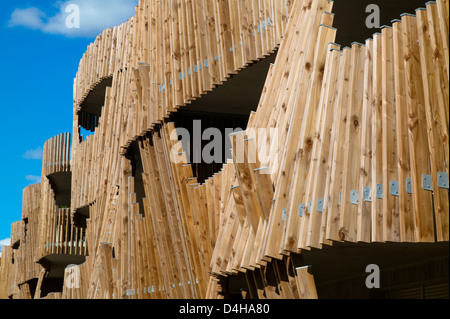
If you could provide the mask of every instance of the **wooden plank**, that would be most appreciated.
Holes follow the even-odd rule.
[[[296,268],[296,277],[298,290],[300,299],[318,299],[318,297],[315,284],[314,277],[311,272],[311,266]]]
[[[372,197],[371,238],[372,242],[383,242],[383,192],[378,189],[383,188],[383,176],[382,165],[383,161],[382,138],[384,128],[382,118],[382,40],[381,42],[382,35],[378,33],[373,36],[374,45],[373,64],[373,89],[372,122],[372,163],[371,167],[373,196]]]
[[[449,56],[449,21],[448,23],[449,17],[449,4],[448,0],[437,0],[438,20],[441,37],[441,41],[443,50],[443,57]],[[447,81],[449,78],[449,60],[445,59],[447,75]]]
[[[364,96],[361,120],[361,144],[360,175],[359,188],[360,192],[359,197],[359,203],[357,215],[357,241],[360,242],[370,243],[371,239],[371,201],[375,195],[372,185],[372,176],[371,172],[372,158],[372,134],[373,96],[373,56],[374,52],[373,47],[373,39],[367,39],[365,43],[366,44],[365,51],[364,89]],[[364,190],[369,190],[371,200],[365,198]]]
[[[445,127],[445,120],[441,111],[444,107],[445,102],[440,97],[440,89],[437,88],[436,83],[433,78],[439,76],[432,73],[436,71],[432,65],[433,61],[429,51],[424,48],[430,48],[431,45],[428,33],[429,27],[425,10],[417,10],[417,23],[421,65],[424,94],[424,101],[425,113],[427,121],[429,148],[433,187],[433,198],[436,227],[436,236],[439,241],[445,241],[448,236],[448,191],[437,186],[438,184],[438,172],[448,172],[448,164],[446,167],[446,154],[448,157],[448,128]],[[429,238],[432,239],[432,232]],[[432,219],[428,217],[429,222]]]
[[[340,241],[346,238],[340,232],[339,226],[340,216],[340,203],[342,200],[342,189],[343,159],[345,145],[344,142],[348,103],[348,95],[349,81],[344,80],[350,78],[351,62],[351,53],[350,48],[343,48],[343,62],[339,81],[340,85],[336,99],[337,104],[332,134],[330,146],[333,150],[329,152],[332,154],[332,169],[327,180],[327,184],[324,196],[329,198],[329,205],[327,205],[327,215],[326,240]],[[305,209],[307,208],[306,204]]]
[[[392,183],[398,182],[399,178],[398,169],[398,158],[396,132],[395,88],[394,65],[393,40],[393,31],[391,27],[386,27],[382,29],[382,112],[383,116],[382,120],[383,130],[382,137],[383,145],[382,149],[383,173],[383,213],[384,241],[397,242],[400,240],[399,209],[399,201],[397,196],[392,194],[391,189]]]
[[[344,160],[343,164],[346,169],[343,173],[342,180],[342,192],[340,210],[339,235],[341,240],[355,242],[357,239],[357,218],[358,206],[351,202],[351,197],[354,190],[360,190],[359,179],[359,171],[353,168],[360,167],[360,150],[358,146],[361,144],[361,123],[364,86],[364,47],[358,43],[353,43],[352,48],[351,67],[349,91],[348,95],[351,96],[348,101],[349,105],[347,109],[345,132]]]
[[[410,159],[408,137],[408,116],[406,102],[406,82],[405,77],[403,33],[404,24],[399,20],[393,24],[393,31],[395,83],[396,127],[398,146],[399,198],[400,238],[402,242],[414,242],[414,230],[415,226],[412,208],[411,194],[407,193],[407,179],[411,177],[410,168]]]

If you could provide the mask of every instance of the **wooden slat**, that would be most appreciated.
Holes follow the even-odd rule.
[[[399,197],[400,238],[402,242],[414,242],[414,221],[412,208],[411,195],[407,191],[407,179],[410,179],[410,159],[408,137],[408,116],[406,102],[406,88],[405,74],[403,42],[404,25],[401,21],[393,23],[393,31],[395,83],[396,127],[398,151]]]
[[[373,56],[374,52],[373,47],[373,39],[366,39],[365,45],[364,90],[363,102],[361,120],[361,143],[360,152],[361,156],[360,160],[359,201],[357,216],[357,241],[369,243],[371,240],[371,207],[372,209],[371,201],[366,199],[364,195],[364,190],[367,189],[372,199],[376,195],[372,187],[372,178],[371,169],[373,153],[372,148],[372,138],[373,134],[372,129],[373,103]]]
[[[311,267],[304,267],[300,268],[296,268],[296,276],[297,284],[299,291],[300,299],[316,299],[318,298],[316,289],[315,284],[314,278],[310,271]]]
[[[448,239],[448,191],[438,186],[438,172],[448,172],[448,165],[446,165],[446,157],[448,162],[448,127],[446,123],[444,110],[446,106],[448,107],[448,98],[445,103],[442,96],[442,91],[436,87],[435,77],[439,77],[439,73],[435,74],[436,70],[433,66],[433,59],[427,48],[433,48],[432,42],[427,32],[430,28],[428,22],[426,10],[417,10],[417,23],[421,65],[424,94],[424,105],[427,122],[428,132],[428,137],[433,187],[433,197],[434,209],[437,233],[436,235],[439,241],[444,241]],[[431,241],[433,233],[431,231],[429,237]],[[431,218],[429,215],[427,221],[431,223]]]

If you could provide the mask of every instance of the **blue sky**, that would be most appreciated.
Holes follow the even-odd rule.
[[[21,219],[23,189],[39,180],[41,175],[41,161],[43,144],[48,139],[60,133],[72,131],[72,115],[73,81],[81,58],[87,47],[103,29],[122,23],[134,14],[134,8],[138,0],[17,0],[0,2],[0,59],[1,63],[0,90],[0,204],[0,244],[10,237],[10,223]],[[73,11],[67,13],[65,10],[69,4],[76,4],[80,10],[80,28],[68,29],[65,23],[68,17]]]

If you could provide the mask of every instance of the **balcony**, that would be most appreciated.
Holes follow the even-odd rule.
[[[41,256],[44,256],[49,259],[55,259],[48,257],[52,255],[66,255],[79,256],[83,258],[87,253],[87,247],[85,239],[85,229],[78,228],[72,225],[69,208],[62,208],[56,209],[55,207],[55,214],[52,214],[47,221],[47,227],[43,231],[45,232],[42,243],[43,243],[43,247],[41,247]],[[75,260],[79,258],[72,258]]]
[[[65,268],[69,265],[78,265],[84,263],[87,253],[86,230],[74,226],[71,221],[70,213],[70,209],[63,208],[59,209],[55,207],[47,217],[46,224],[42,229],[42,237],[40,245],[40,254],[42,258],[38,261],[45,269],[45,276],[40,287],[41,289],[40,297],[44,297],[51,293],[61,293],[63,290],[64,276]]]
[[[37,261],[47,268],[46,263],[41,261],[44,259],[48,262],[66,263],[67,265],[73,263],[79,263],[76,261],[83,261],[87,251],[87,247],[84,240],[85,236],[85,231],[78,228],[73,225],[69,207],[62,207],[57,205],[55,193],[50,181],[47,177],[43,177],[43,181],[41,185],[41,221],[39,227],[40,238],[39,245],[39,255]],[[56,256],[76,256],[73,258],[62,258]]]
[[[105,103],[106,89],[107,88],[112,86],[113,77],[112,76],[102,79],[98,84],[94,86],[86,97],[81,104],[77,112],[78,116],[78,125],[88,131],[94,132],[99,124],[99,120],[101,116],[103,107]]]
[[[71,133],[63,133],[48,140],[44,145],[43,163],[42,174],[48,178],[55,194],[56,205],[63,207],[70,207],[71,181],[71,167],[70,163],[71,151]]]
[[[87,253],[87,245],[85,240],[86,236],[85,230],[74,226],[72,222],[70,211],[70,194],[67,207],[62,207],[57,204],[57,197],[51,179],[53,175],[48,176],[50,177],[43,176],[41,187],[41,215],[39,227],[39,238],[38,252],[36,260],[45,270],[45,275],[38,287],[37,299],[52,293],[62,292],[64,274],[64,270],[68,265],[84,263]]]

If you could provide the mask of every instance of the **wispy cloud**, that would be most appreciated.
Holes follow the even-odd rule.
[[[35,7],[23,8],[19,8],[15,9],[11,16],[9,23],[9,27],[15,27],[20,26],[31,29],[38,30],[50,34],[58,34],[75,37],[92,37],[97,35],[105,29],[121,24],[134,15],[135,7],[138,3],[138,0],[64,0],[64,1],[55,1],[54,6],[58,8],[58,12],[52,16],[48,15],[40,9]],[[65,12],[67,7],[72,4],[79,7],[80,28],[68,28],[66,21],[74,11]]]
[[[2,246],[9,246],[11,242],[11,239],[9,238],[4,239],[0,240],[0,253],[2,249]]]
[[[15,9],[11,16],[9,23],[9,27],[19,26],[23,26],[27,28],[34,29],[40,29],[44,27],[43,19],[45,18],[45,13],[38,9],[34,7],[23,9]]]
[[[43,150],[40,146],[39,148],[26,151],[23,155],[23,158],[29,160],[41,160],[43,157]]]
[[[24,177],[26,178],[25,179],[30,182],[34,184],[35,183],[40,183],[41,181],[41,177],[39,176],[32,175],[28,175]]]

